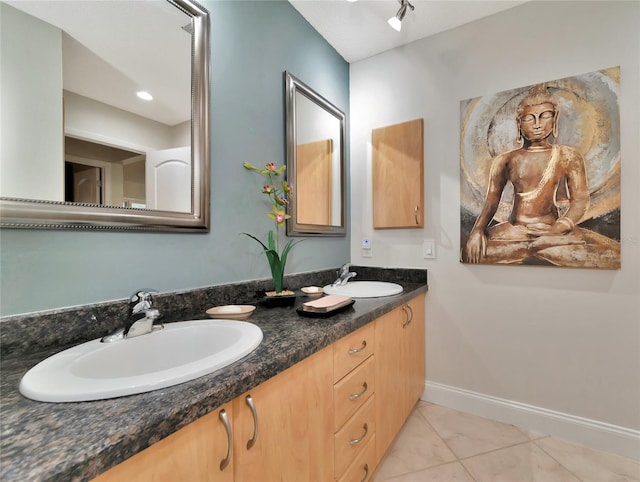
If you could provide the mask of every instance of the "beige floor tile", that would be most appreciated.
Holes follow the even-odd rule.
[[[418,406],[418,410],[422,413],[437,432],[445,441],[449,447],[459,458],[463,458],[528,441],[528,437],[518,430],[515,426],[487,419],[437,405]]]
[[[546,437],[549,435],[529,430],[516,426],[517,429],[522,433],[530,440],[534,440]]]
[[[423,470],[399,476],[394,478],[382,480],[374,479],[375,482],[463,482],[475,482],[469,474],[467,470],[458,462],[454,462]]]
[[[536,440],[536,444],[585,482],[640,482],[640,463],[636,461],[614,454],[604,452],[562,441],[551,437]]]
[[[463,460],[463,464],[477,482],[581,482],[578,478],[532,442],[505,448]]]
[[[382,461],[373,480],[379,482],[400,475],[421,470],[455,460],[455,455],[449,450],[444,442],[425,420],[418,411],[414,410],[398,435],[394,443]]]

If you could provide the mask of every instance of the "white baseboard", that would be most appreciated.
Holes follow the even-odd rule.
[[[498,421],[515,425],[524,429],[553,436],[570,442],[640,460],[640,431],[542,408],[433,382],[427,381],[421,399],[433,403]]]

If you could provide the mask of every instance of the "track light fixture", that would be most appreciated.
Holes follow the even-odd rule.
[[[388,21],[389,25],[397,31],[401,31],[402,21],[407,11],[407,8],[410,8],[413,12],[414,6],[407,0],[399,0],[401,5],[398,11],[395,16],[391,17]]]

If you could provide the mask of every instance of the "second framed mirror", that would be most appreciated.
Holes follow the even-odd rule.
[[[346,232],[345,215],[346,152],[345,141],[346,135],[345,114],[330,102],[307,85],[289,73],[285,71],[285,105],[287,165],[287,180],[293,187],[290,209],[291,218],[287,222],[287,236],[344,236]]]

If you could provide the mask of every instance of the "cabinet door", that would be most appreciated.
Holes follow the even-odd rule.
[[[405,327],[405,333],[406,347],[405,351],[407,367],[406,401],[406,407],[407,415],[412,410],[418,400],[424,392],[426,375],[425,372],[425,295],[423,294],[410,301],[408,305],[410,320]]]
[[[423,118],[376,129],[372,133],[372,179],[373,225],[375,229],[400,228],[419,228],[424,226],[424,173],[423,161],[424,157]]]
[[[401,307],[375,320],[376,429],[376,451],[377,463],[381,460],[423,392],[425,379],[424,303],[425,295],[420,295]]]
[[[396,309],[375,320],[375,377],[377,382],[376,393],[376,450],[377,464],[381,460],[405,420],[403,395],[405,382],[404,341],[404,314],[400,309]]]
[[[307,482],[332,480],[334,473],[333,450],[333,356],[332,347],[328,347],[234,400],[234,436],[235,478],[236,482],[275,481]],[[251,409],[247,404],[247,397],[251,397],[257,416],[257,426]],[[248,443],[257,435],[254,445]]]
[[[208,481],[223,482],[232,482],[234,478],[232,462],[221,470],[221,463],[227,456],[229,447],[226,427],[221,418],[221,413],[227,414],[228,420],[232,421],[231,404],[227,404],[212,412],[137,454],[94,479],[99,482],[132,482],[136,481],[145,482],[151,481],[158,482],[204,482]]]

